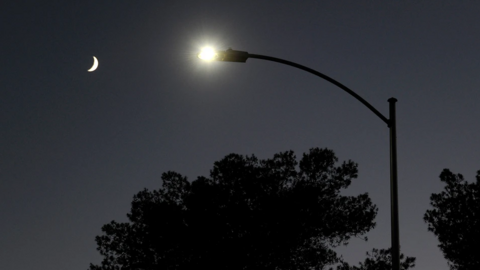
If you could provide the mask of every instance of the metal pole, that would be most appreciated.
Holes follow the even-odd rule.
[[[390,144],[390,170],[391,212],[391,225],[392,267],[393,270],[400,270],[400,254],[399,231],[398,202],[397,167],[397,158],[396,135],[396,115],[395,104],[398,100],[394,98],[388,99],[389,105],[389,114]]]

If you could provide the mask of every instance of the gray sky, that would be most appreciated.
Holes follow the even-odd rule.
[[[479,90],[480,2],[474,1],[291,1],[47,1],[9,1],[0,8],[1,59],[0,82],[0,260],[2,269],[87,269],[89,262],[101,262],[94,240],[102,225],[112,220],[125,221],[133,195],[145,187],[159,189],[161,173],[172,169],[193,179],[208,174],[213,162],[230,153],[251,154],[267,159],[279,151],[294,150],[298,158],[311,147],[326,147],[334,150],[340,160],[351,159],[359,163],[359,177],[345,193],[354,194],[368,192],[379,209],[376,228],[368,233],[368,243],[358,239],[337,250],[352,264],[364,259],[366,250],[390,247],[389,158],[388,128],[379,118],[351,96],[325,81],[303,71],[271,62],[250,59],[245,63],[202,63],[194,56],[203,45],[235,49],[287,59],[320,71],[350,87],[384,114],[388,116],[388,98],[397,97],[400,240],[402,252],[417,259],[417,269],[447,270],[448,266],[439,249],[437,240],[423,221],[423,215],[429,207],[429,195],[443,189],[438,176],[444,167],[472,181],[479,167],[480,147],[478,136],[480,129]],[[99,67],[94,73],[87,72],[93,62],[92,56],[99,58]]]

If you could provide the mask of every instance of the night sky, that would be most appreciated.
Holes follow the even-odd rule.
[[[389,134],[388,126],[362,104],[339,88],[306,72],[273,62],[251,59],[244,63],[204,63],[195,56],[202,46],[209,45],[224,50],[230,48],[287,59],[315,69],[345,84],[388,117],[388,98],[397,98],[400,241],[402,253],[418,258],[415,269],[447,270],[448,265],[437,245],[437,239],[427,228],[422,216],[429,207],[429,196],[444,189],[438,177],[444,167],[472,181],[480,165],[480,108],[480,54],[480,1],[112,1],[83,1],[9,1],[2,4],[0,10],[0,231],[0,269],[86,270],[90,262],[97,264],[101,261],[94,238],[101,233],[101,226],[113,220],[126,222],[132,196],[144,188],[159,189],[161,172],[174,170],[194,180],[201,175],[207,176],[214,162],[232,153],[268,158],[281,151],[294,150],[298,158],[312,147],[331,148],[342,161],[350,159],[359,163],[359,178],[343,193],[356,195],[367,191],[379,209],[376,227],[367,234],[368,242],[357,239],[338,250],[350,264],[363,260],[368,249],[390,247]],[[86,72],[93,64],[93,55],[99,59],[99,68],[93,72]]]

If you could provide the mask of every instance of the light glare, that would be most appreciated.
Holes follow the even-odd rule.
[[[214,60],[215,56],[216,58],[216,53],[214,49],[209,47],[206,47],[205,49],[204,47],[198,55],[199,58],[203,60],[209,61]]]

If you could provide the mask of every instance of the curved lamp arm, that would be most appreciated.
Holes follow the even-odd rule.
[[[342,89],[355,98],[363,104],[368,108],[384,122],[390,127],[391,121],[382,114],[374,107],[364,99],[353,91],[344,85],[330,77],[324,74],[305,66],[286,60],[274,57],[256,54],[251,54],[247,52],[229,49],[225,51],[217,51],[213,57],[213,60],[219,61],[234,62],[245,62],[249,58],[254,58],[266,60],[276,62],[295,67],[302,70],[306,71],[319,77],[337,86]]]

